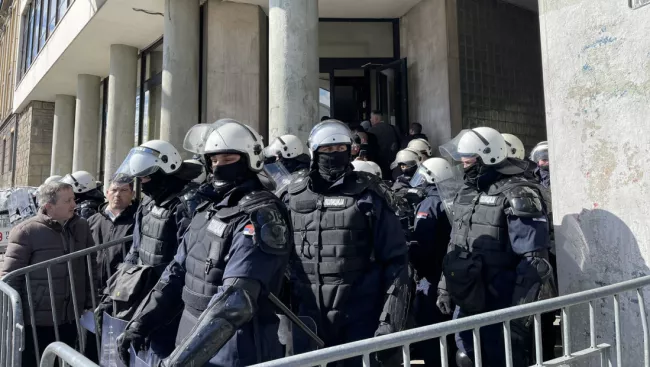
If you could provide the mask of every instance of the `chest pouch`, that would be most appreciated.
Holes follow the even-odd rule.
[[[486,286],[484,278],[483,265],[483,260],[481,255],[471,253],[460,247],[456,247],[443,258],[443,271],[446,281],[448,291],[454,303],[459,306],[465,312],[472,314],[480,313],[485,309],[486,297]]]

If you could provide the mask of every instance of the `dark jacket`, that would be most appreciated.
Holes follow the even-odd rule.
[[[90,247],[94,245],[89,226],[86,220],[75,215],[63,225],[53,220],[42,211],[37,215],[19,224],[10,231],[9,242],[5,255],[0,277],[12,271]],[[75,318],[73,306],[70,279],[67,264],[63,263],[51,266],[52,286],[48,285],[47,272],[45,268],[30,273],[31,287],[31,295],[34,307],[35,322],[37,326],[53,326],[52,309],[49,292],[53,292],[58,324],[74,322]],[[91,295],[87,277],[85,257],[71,261],[77,302],[80,313],[86,308],[91,307]],[[9,280],[8,284],[18,291],[23,301],[23,312],[25,323],[31,325],[24,275]]]
[[[107,204],[100,206],[99,211],[88,220],[89,225],[92,232],[92,238],[96,244],[101,244],[116,240],[133,234],[133,230],[135,221],[135,216],[138,206],[138,202],[136,201],[122,211],[113,221],[106,213]],[[98,283],[101,287],[98,291],[105,287],[108,279],[117,270],[117,266],[124,261],[122,249],[122,245],[117,245],[102,251],[97,254],[97,263],[96,274]],[[131,247],[132,241],[127,241],[124,246],[124,254],[128,253]]]
[[[397,153],[400,149],[400,141],[401,139],[397,128],[385,122],[381,122],[371,127],[369,133],[373,134],[376,138],[378,147],[376,163],[382,168],[383,178],[387,180],[391,179],[391,174],[390,165],[394,160]]]
[[[411,141],[417,139],[423,139],[427,141],[428,142],[429,141],[427,136],[424,134],[420,133],[420,134],[409,135],[405,137],[402,143],[402,149],[406,148]]]

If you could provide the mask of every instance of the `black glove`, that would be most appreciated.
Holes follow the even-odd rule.
[[[453,309],[451,299],[449,294],[446,290],[442,289],[438,289],[438,297],[436,303],[436,305],[441,312],[442,313],[446,315],[451,315],[453,311]]]
[[[132,344],[136,352],[141,351],[145,349],[145,335],[141,329],[141,324],[137,322],[131,322],[123,333],[119,335],[116,341],[119,357],[124,364],[128,366],[130,362],[130,353],[129,348]]]
[[[401,348],[397,347],[393,348],[379,351],[375,353],[375,359],[383,366],[401,366]],[[387,323],[381,322],[377,330],[375,331],[374,336],[376,337],[390,334],[394,332],[393,327]]]
[[[102,333],[103,319],[104,312],[110,313],[112,307],[112,303],[102,303],[92,312],[94,313],[95,327],[95,333],[101,342]]]

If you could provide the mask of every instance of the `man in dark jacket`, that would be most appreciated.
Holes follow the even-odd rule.
[[[372,126],[368,132],[372,134],[376,137],[378,145],[378,154],[375,162],[381,167],[384,180],[392,180],[390,165],[395,159],[397,153],[400,149],[400,135],[396,127],[382,121],[380,112],[374,111],[371,115],[371,122]]]
[[[101,244],[120,239],[127,236],[132,235],[138,203],[133,201],[134,192],[133,189],[133,182],[123,181],[112,181],[107,192],[108,202],[100,207],[98,212],[88,220],[92,233],[93,240],[97,244]],[[130,249],[132,241],[127,241],[124,246],[118,245],[102,251],[97,254],[97,279],[100,286],[99,292],[106,286],[108,278],[117,271],[117,266],[124,261],[124,256]]]
[[[87,222],[75,214],[75,197],[71,185],[61,182],[51,182],[40,187],[38,192],[39,214],[19,224],[11,230],[0,276],[4,276],[15,270],[93,246],[93,240]],[[8,284],[18,291],[23,301],[23,315],[25,315],[25,347],[22,361],[24,366],[38,366],[34,341],[35,333],[41,355],[46,346],[55,341],[55,326],[52,314],[52,304],[55,308],[60,340],[74,347],[77,339],[77,332],[72,298],[71,279],[67,264],[51,265],[52,284],[49,284],[46,268],[30,273],[30,290],[34,314],[34,318],[29,317],[29,307],[24,275],[6,280]],[[72,270],[74,277],[74,288],[79,312],[91,307],[91,295],[86,275],[86,265],[83,257],[72,261]],[[50,300],[50,295],[54,295],[54,300]]]
[[[422,125],[417,122],[413,122],[415,123],[411,123],[410,127],[409,134],[404,140],[402,143],[402,148],[406,148],[408,146],[409,142],[415,139],[423,139],[427,141],[428,141],[427,135],[422,133]]]

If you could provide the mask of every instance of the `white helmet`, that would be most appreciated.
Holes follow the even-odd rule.
[[[308,146],[311,152],[317,151],[319,147],[325,146],[342,144],[347,145],[352,145],[352,133],[348,126],[339,120],[331,119],[317,124],[311,131],[308,141]]]
[[[397,153],[395,161],[391,164],[390,169],[394,169],[400,165],[403,164],[410,168],[417,165],[421,162],[421,156],[418,152],[408,148],[402,150]]]
[[[264,150],[264,156],[267,158],[273,157],[279,155],[284,158],[294,158],[304,153],[304,145],[298,137],[294,135],[283,135],[278,137],[270,144]]]
[[[116,172],[114,177],[120,175],[124,175],[132,177],[143,177],[148,176],[161,169],[167,175],[175,173],[180,169],[183,162],[179,152],[171,143],[161,140],[150,140],[137,147],[132,148],[123,162]]]
[[[538,143],[531,152],[530,155],[530,160],[536,163],[537,163],[541,160],[548,160],[548,143],[547,141],[543,141],[539,143]]]
[[[44,181],[44,184],[47,184],[52,182],[56,182],[60,181],[63,177],[59,175],[53,175],[49,177]]]
[[[508,147],[507,153],[508,157],[520,159],[524,160],[525,154],[525,149],[523,144],[521,140],[514,135],[505,133],[501,134],[505,140]]]
[[[98,183],[92,175],[86,171],[78,171],[71,174],[65,176],[58,182],[66,183],[72,186],[74,193],[85,193],[90,191],[99,187]]]
[[[435,157],[437,158],[430,158],[422,163],[413,177],[410,182],[411,187],[416,187],[420,185],[424,182],[431,184],[452,178],[455,174],[453,168],[446,159]]]
[[[418,152],[422,153],[427,156],[425,157],[430,157],[433,155],[431,146],[427,140],[426,139],[418,138],[419,139],[414,139],[412,140],[408,143],[407,148],[410,148]]]
[[[369,173],[380,177],[382,176],[382,172],[380,168],[375,162],[369,161],[357,160],[352,161],[352,163],[354,167],[354,171],[361,171]]]
[[[462,157],[480,157],[482,161],[485,165],[496,165],[504,161],[507,157],[507,145],[502,135],[495,129],[488,127],[478,127],[476,128],[463,130],[452,140],[440,146],[440,151],[443,156],[447,156],[457,161],[461,161]]]
[[[187,132],[183,145],[184,149],[191,152],[204,155],[235,153],[245,155],[248,159],[249,168],[255,172],[261,171],[263,167],[263,138],[259,133],[250,127],[233,119],[225,118],[217,121],[211,124],[198,124],[194,126]]]
[[[190,160],[185,160],[184,163],[193,165],[197,165],[201,167],[201,173],[195,178],[192,181],[198,184],[203,184],[207,179],[207,175],[206,168],[207,168],[200,160],[196,159],[188,159]]]

